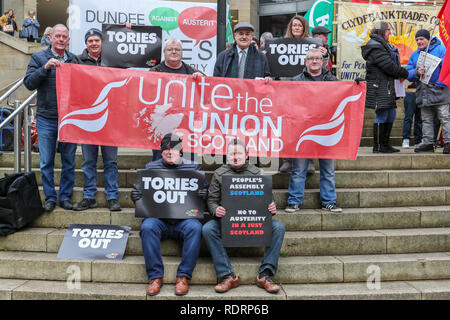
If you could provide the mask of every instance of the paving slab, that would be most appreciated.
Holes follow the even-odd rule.
[[[428,281],[408,281],[408,285],[409,284],[418,290],[422,293],[422,300],[450,300],[450,280],[440,280],[432,281]]]
[[[12,298],[12,291],[23,284],[29,280],[4,279],[0,279],[0,300],[11,300]]]

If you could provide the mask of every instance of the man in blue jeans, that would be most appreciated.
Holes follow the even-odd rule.
[[[218,283],[215,287],[215,291],[219,293],[223,293],[239,285],[239,276],[234,273],[232,266],[226,251],[222,244],[221,237],[221,218],[226,215],[226,208],[222,207],[221,199],[222,177],[225,175],[261,175],[263,170],[248,162],[248,153],[244,144],[236,139],[229,143],[227,147],[227,164],[223,165],[215,171],[210,186],[207,202],[209,212],[215,217],[205,224],[202,231],[203,236],[211,254],[218,280],[219,279]],[[259,269],[256,281],[257,286],[264,289],[270,293],[277,293],[280,289],[279,285],[272,281],[272,277],[276,274],[278,266],[278,261],[285,232],[285,225],[280,221],[276,220],[272,220],[272,243],[270,247],[266,247],[264,257]],[[268,207],[269,212],[275,215],[277,210],[274,201]]]
[[[189,293],[188,280],[190,280],[198,258],[201,242],[202,225],[198,219],[169,219],[147,218],[142,221],[140,234],[141,238],[147,274],[150,282],[147,288],[147,294],[151,296],[158,294],[163,283],[164,269],[161,253],[161,240],[172,239],[183,241],[182,259],[178,267],[175,289],[175,294],[180,296]],[[145,169],[164,169],[189,170],[202,171],[199,164],[182,158],[182,142],[180,137],[174,134],[166,134],[161,141],[161,159],[150,162],[146,165]],[[142,198],[142,192],[134,187],[131,193],[131,199],[135,202]],[[207,189],[207,181],[205,177],[203,188],[199,190],[199,194],[206,199]]]
[[[336,201],[337,197],[335,189],[335,184],[334,159],[319,159],[320,175],[320,196],[322,204],[322,209],[333,212],[342,212],[341,208],[337,206]],[[293,212],[298,211],[304,197],[305,183],[308,167],[309,159],[301,159],[295,158],[293,161],[292,171],[289,183],[288,194],[289,192],[288,203],[285,212]],[[330,71],[322,69],[323,58],[319,49],[312,49],[307,53],[306,62],[306,67],[304,72],[292,79],[295,81],[337,81],[337,79]]]
[[[91,208],[96,208],[98,205],[96,200],[97,186],[97,161],[99,150],[101,150],[104,167],[103,172],[106,198],[108,202],[109,211],[122,211],[118,199],[119,195],[117,158],[118,148],[114,146],[99,146],[97,145],[81,144],[84,161],[82,167],[84,178],[84,184],[83,197],[82,201],[74,205],[73,210],[78,211],[82,211]],[[102,31],[92,28],[86,32],[85,37],[86,48],[83,53],[75,58],[73,63],[95,66],[101,66],[102,38]]]
[[[63,62],[71,63],[75,56],[65,49],[69,43],[69,33],[67,28],[61,24],[57,24],[50,35],[51,47],[33,54],[29,63],[24,80],[24,85],[30,90],[37,90],[37,117],[36,126],[38,134],[40,158],[40,168],[42,176],[42,181],[45,197],[44,209],[48,212],[53,211],[58,197],[60,206],[66,210],[71,210],[73,207],[70,201],[73,190],[75,174],[75,158],[76,144],[59,142],[59,149],[61,157],[62,167],[60,180],[59,197],[55,190],[54,177],[54,162],[58,133],[58,116],[56,86],[56,68]]]

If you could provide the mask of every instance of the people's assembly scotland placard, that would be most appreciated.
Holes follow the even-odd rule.
[[[137,170],[137,188],[142,191],[143,197],[135,203],[136,210],[135,217],[148,217],[172,219],[190,219],[192,218],[203,219],[205,207],[205,200],[198,195],[199,190],[205,187],[205,176],[203,172],[171,169],[161,169],[159,170],[150,169],[146,170]]]
[[[272,200],[272,178],[269,176],[244,176],[224,175],[222,178],[222,204],[226,211],[225,216],[221,218],[222,234],[222,243],[224,247],[265,247],[271,245],[272,231],[272,214],[268,211],[268,207]]]
[[[64,259],[81,259],[104,260],[108,259],[115,260],[121,260],[123,257],[131,227],[127,226],[103,225],[71,224],[66,233],[58,253],[57,258]]]
[[[102,31],[103,36],[102,45],[102,66],[129,68],[131,67],[144,68],[149,68],[149,60],[154,65],[161,61],[161,47],[162,29],[158,26],[133,26],[130,30],[122,25],[102,24]]]
[[[266,45],[265,43],[266,54],[269,64],[271,72],[271,76],[276,78],[281,77],[293,77],[299,74],[303,71],[306,61],[306,56],[309,50],[321,46],[322,44],[321,40],[317,38],[277,38],[279,39],[267,40]]]

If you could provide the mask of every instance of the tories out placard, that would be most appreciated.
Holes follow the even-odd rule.
[[[193,218],[202,219],[204,214],[205,206],[205,200],[199,196],[199,190],[203,188],[207,185],[204,173],[199,171],[193,171],[169,169],[161,169],[159,170],[150,169],[146,170],[138,170],[136,184],[138,189],[142,191],[143,197],[135,203],[136,208],[135,217],[146,217],[178,219],[191,219]]]
[[[269,176],[254,176],[224,175],[222,178],[222,192],[221,196],[222,204],[226,211],[225,216],[221,218],[222,236],[222,244],[226,247],[265,247],[271,245],[272,215],[268,210],[268,206],[272,201],[272,178]]]
[[[134,67],[141,68],[148,68],[150,62],[154,65],[161,61],[161,48],[162,28],[153,26],[136,26],[129,29],[122,25],[117,25],[103,24],[102,27],[103,38],[102,43],[102,66],[128,68]]]
[[[309,50],[317,47],[321,45],[321,40],[317,38],[278,38],[280,39],[267,40],[267,44],[265,45],[266,51],[266,55],[268,59],[272,77],[292,77],[298,75],[303,71],[306,61],[306,56]]]
[[[131,227],[127,226],[103,225],[95,225],[71,224],[68,228],[58,253],[57,258],[64,259],[82,259],[103,260],[107,259],[116,260],[121,260],[123,257]]]

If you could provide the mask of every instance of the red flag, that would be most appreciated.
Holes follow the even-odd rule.
[[[60,141],[127,147],[158,149],[163,135],[175,131],[183,136],[183,151],[207,154],[223,154],[230,139],[237,137],[245,143],[251,155],[265,157],[356,159],[363,125],[366,84],[340,81],[318,82],[272,81],[267,84],[259,80],[207,77],[193,81],[193,76],[91,66],[63,64],[57,69],[57,87]]]
[[[445,84],[450,88],[450,58],[448,52],[450,41],[450,5],[448,4],[448,0],[445,1],[437,17],[440,19],[439,28],[440,36],[447,50],[446,51],[439,78],[439,80]]]

